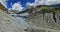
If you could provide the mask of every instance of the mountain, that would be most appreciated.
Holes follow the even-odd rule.
[[[33,6],[33,9],[32,8],[28,9],[28,8],[25,10],[21,12],[15,14],[19,14],[23,13],[28,12],[32,12],[32,10],[34,11],[36,10],[36,11],[42,8],[43,9],[50,9],[50,7],[53,11],[53,7],[55,10],[55,8],[59,9],[60,8],[60,4],[57,4],[53,5],[40,5],[35,7],[35,9]],[[30,11],[30,10],[31,10],[31,11]]]
[[[5,7],[4,7],[0,2],[0,9],[7,12],[9,10]]]
[[[60,4],[56,4],[54,5],[50,5],[53,7],[60,8]]]
[[[8,14],[4,12],[4,11],[0,9],[0,32],[2,31],[3,32],[14,32],[18,30],[19,30],[19,29],[21,26],[19,22],[20,21],[18,21],[13,17],[12,17]],[[24,27],[24,26],[23,25],[23,27]],[[17,29],[17,27],[18,27],[18,28]]]

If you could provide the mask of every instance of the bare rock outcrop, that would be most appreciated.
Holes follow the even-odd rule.
[[[21,25],[19,21],[15,19],[6,13],[4,11],[0,10],[0,32],[15,32],[19,30],[20,29],[21,29],[21,27],[25,27]],[[23,29],[24,28],[22,28],[22,29]],[[21,30],[20,30],[20,31],[21,31]]]
[[[56,13],[55,15],[52,13],[45,13],[44,17],[42,12],[40,15],[40,11],[39,13],[34,14],[26,18],[28,23],[28,24],[39,27],[43,27],[52,29],[59,30],[60,30],[60,26],[59,23],[60,25],[59,15],[58,17]],[[34,16],[33,17],[33,15],[34,15]],[[54,19],[55,18],[57,19]]]

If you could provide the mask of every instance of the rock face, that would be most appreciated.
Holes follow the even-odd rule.
[[[57,23],[60,25],[60,14],[57,14],[55,15]]]
[[[42,13],[41,15],[40,11],[39,13],[34,14],[29,17],[26,18],[28,23],[28,24],[39,27],[43,27],[52,29],[59,30],[60,30],[60,19],[59,21],[60,18],[58,14],[55,14],[55,16],[52,14],[54,13],[45,13],[44,17]],[[54,18],[54,17],[56,18],[56,22]]]
[[[60,15],[58,14],[53,15],[53,13],[46,13],[44,15],[41,13],[40,12],[36,12],[37,13],[31,14],[31,16],[28,16],[26,19],[27,20],[27,23],[24,24],[22,24],[16,19],[14,17],[12,17],[3,11],[5,11],[5,8],[3,6],[0,7],[0,32],[60,32]],[[56,18],[56,23],[55,21],[54,18]],[[1,7],[3,7],[1,8]],[[55,16],[53,17],[53,16]],[[2,9],[2,10],[1,10]],[[26,28],[26,29],[25,29]]]
[[[7,14],[6,12],[8,12],[8,9],[6,8],[0,3],[0,32],[18,32],[19,29],[19,32],[22,32],[25,27],[24,26],[20,24],[20,22],[13,17]],[[22,27],[23,27],[23,28],[22,29]]]
[[[8,11],[7,10],[0,2],[0,32],[14,32],[18,30],[19,27],[20,29],[19,25],[20,27],[20,23],[18,22],[16,21],[18,20],[16,20],[10,16],[6,13],[4,13]]]
[[[18,29],[22,27],[20,27],[21,25],[17,20],[10,16],[6,13],[1,10],[0,11],[0,32],[17,32],[15,31],[20,30]]]
[[[7,12],[8,9],[6,8],[0,3],[0,9],[2,9],[2,10]]]

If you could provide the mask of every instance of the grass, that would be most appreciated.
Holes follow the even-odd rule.
[[[52,12],[56,13],[60,13],[60,8],[48,7],[44,7],[43,6],[42,11],[50,13]],[[41,8],[40,7],[40,9],[41,9]]]

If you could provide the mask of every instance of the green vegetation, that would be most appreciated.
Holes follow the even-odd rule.
[[[17,10],[10,10],[10,12],[16,13],[20,12]]]
[[[60,13],[60,9],[58,8],[45,8],[43,9],[42,10],[42,11],[49,12]]]
[[[42,7],[38,7],[38,9],[43,9],[41,10],[48,13],[52,12],[56,13],[60,13],[60,8],[51,7],[47,6],[40,6]]]
[[[44,5],[40,5],[40,6],[29,8],[33,10],[32,12],[35,13],[36,12],[43,11],[47,13],[51,13],[52,12],[56,13],[60,13],[60,8],[58,8],[50,6]]]
[[[55,9],[55,13],[60,13],[60,8],[55,8],[54,11]]]

